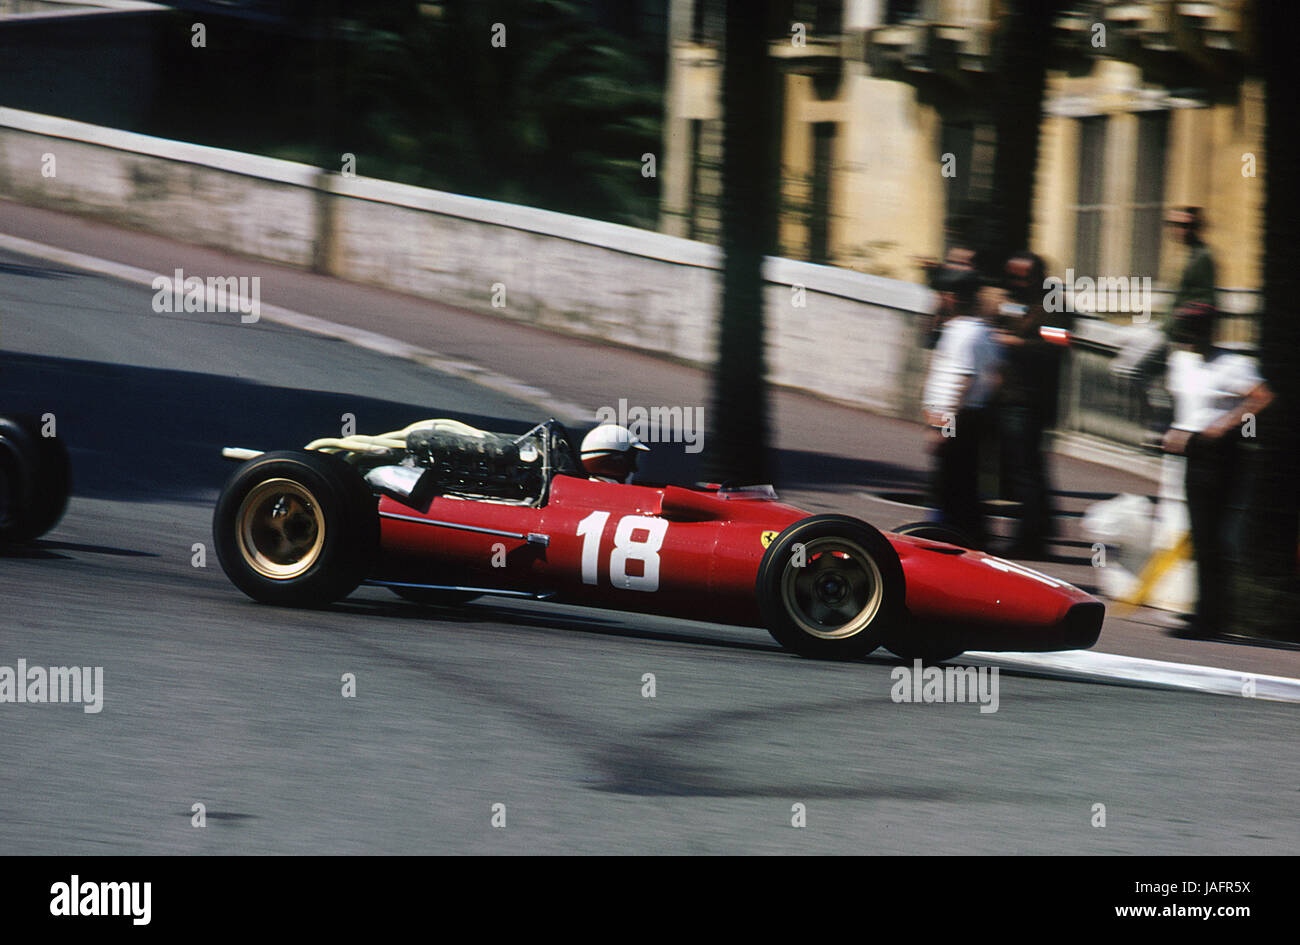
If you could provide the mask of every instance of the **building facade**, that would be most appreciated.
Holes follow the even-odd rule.
[[[1179,278],[1185,248],[1174,244],[1161,224],[1166,209],[1181,205],[1203,206],[1208,223],[1206,239],[1217,256],[1221,308],[1246,315],[1257,309],[1263,224],[1264,89],[1252,72],[1252,0],[1130,0],[1066,0],[1056,3],[1041,42],[1049,44],[1029,247],[1046,256],[1052,273],[1112,279],[1150,277],[1160,299]],[[784,0],[790,35],[774,36],[769,47],[782,72],[781,128],[780,254],[915,282],[923,277],[915,258],[940,256],[955,230],[977,228],[993,197],[1001,39],[1009,18],[1035,0]],[[661,230],[713,242],[719,230],[722,0],[671,0]]]

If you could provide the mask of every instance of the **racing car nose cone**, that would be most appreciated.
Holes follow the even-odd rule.
[[[1085,649],[1094,645],[1099,638],[1105,614],[1105,606],[1099,601],[1077,603],[1070,607],[1061,623],[1061,627],[1064,632],[1066,645],[1071,648]]]

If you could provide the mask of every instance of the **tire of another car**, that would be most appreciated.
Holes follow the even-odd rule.
[[[60,436],[44,436],[40,418],[26,414],[0,415],[0,543],[31,541],[41,536],[57,524],[66,509],[71,488],[71,473],[68,452]]]
[[[214,511],[214,534],[219,561],[230,580],[248,596],[260,602],[282,606],[319,607],[347,596],[361,583],[375,560],[380,539],[376,499],[358,471],[335,455],[313,451],[270,451],[243,464],[227,481]]]
[[[874,651],[904,615],[905,581],[899,558],[887,539],[875,528],[858,519],[841,515],[815,515],[789,525],[771,542],[760,563],[756,583],[757,602],[767,630],[784,647],[806,657],[822,659],[855,659]]]

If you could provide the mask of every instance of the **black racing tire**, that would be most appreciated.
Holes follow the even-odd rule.
[[[886,634],[905,617],[905,580],[899,558],[886,537],[868,523],[843,515],[815,515],[788,526],[771,543],[761,560],[756,581],[757,602],[766,628],[781,646],[806,657],[822,659],[852,659],[867,655],[881,645]]]
[[[943,524],[931,522],[913,522],[896,527],[891,531],[895,534],[951,544],[968,550],[975,549],[975,544],[967,535],[958,529]]]
[[[389,589],[400,598],[414,603],[447,607],[460,606],[478,598],[483,595],[473,592],[440,590],[427,588],[407,587],[396,587],[390,586]]]
[[[71,490],[71,472],[68,452],[61,438],[43,436],[41,418],[26,414],[0,415],[0,543],[25,542],[36,539],[54,527],[64,515]]]
[[[375,560],[380,539],[376,500],[358,471],[336,456],[318,451],[271,451],[243,464],[225,484],[214,513],[214,534],[218,558],[229,579],[248,596],[262,603],[296,607],[320,607],[347,596],[361,583]]]

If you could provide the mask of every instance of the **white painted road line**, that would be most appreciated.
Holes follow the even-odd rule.
[[[1022,653],[968,652],[950,662],[974,665],[996,666],[1024,674],[1121,685],[1180,690],[1281,702],[1300,703],[1300,679],[1251,673],[1198,665],[1177,663],[1111,654],[1088,650],[1073,650],[1048,653]]]
[[[260,304],[260,317],[266,321],[323,336],[338,339],[364,349],[418,363],[433,370],[536,405],[549,416],[554,416],[571,425],[592,425],[596,422],[595,410],[561,400],[543,389],[464,360],[454,359],[434,351],[374,332],[330,321],[271,304]],[[15,253],[106,276],[120,281],[151,288],[160,273],[0,233],[0,249]]]

